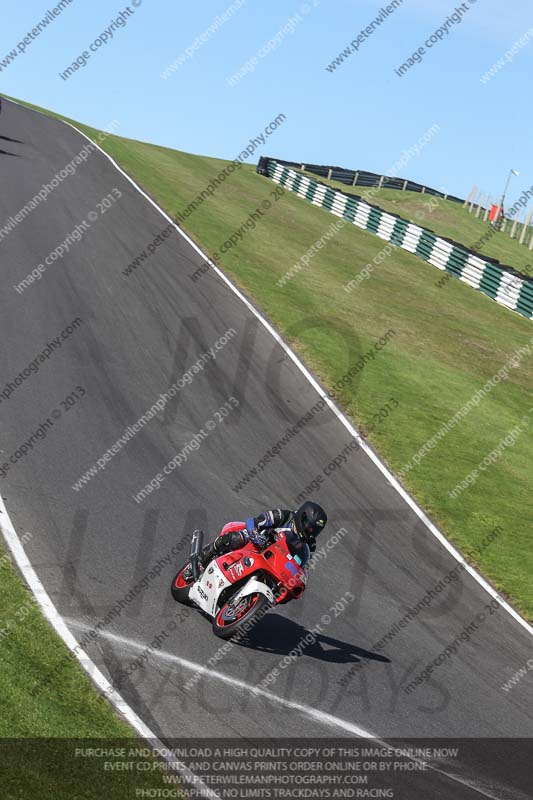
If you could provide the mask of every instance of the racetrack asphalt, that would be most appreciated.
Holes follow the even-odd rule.
[[[355,449],[314,496],[328,509],[329,522],[320,544],[325,554],[312,571],[304,598],[269,613],[243,645],[235,645],[214,664],[207,663],[222,647],[206,619],[173,603],[168,587],[177,567],[186,560],[187,534],[201,526],[212,537],[228,519],[241,519],[273,506],[294,507],[299,494],[353,439],[329,408],[321,409],[260,473],[237,493],[231,487],[320,400],[316,391],[245,305],[211,269],[194,282],[190,276],[204,263],[200,254],[175,230],[131,276],[121,272],[169,224],[101,152],[95,152],[0,241],[1,282],[0,305],[0,391],[77,318],[83,322],[0,405],[0,463],[11,463],[0,489],[17,533],[31,532],[26,551],[52,599],[79,639],[145,578],[145,586],[86,648],[88,653],[147,724],[161,737],[351,736],[358,729],[383,737],[532,738],[531,673],[507,693],[500,687],[532,657],[531,636],[505,610],[490,608],[491,597],[465,572],[449,584],[412,621],[391,635],[394,625],[457,565],[363,450]],[[0,228],[88,144],[79,132],[58,121],[4,100],[0,117]],[[146,425],[78,492],[72,485],[176,381],[232,327],[236,332],[160,414]],[[216,421],[198,449],[140,504],[132,499],[207,422]],[[79,240],[22,292],[14,288],[84,221],[90,221]],[[405,687],[477,618],[477,630],[419,686],[407,693]],[[427,797],[477,797],[483,794],[433,773]],[[54,422],[23,458],[8,460],[47,418]],[[282,701],[250,693],[277,666],[280,675],[267,689]],[[316,641],[302,647],[300,656],[282,661],[317,624],[322,626]],[[124,670],[160,635],[162,645],[125,677]],[[233,395],[240,405],[219,422],[216,414]],[[205,670],[190,690],[184,689],[197,664]],[[485,779],[478,773],[467,781],[480,786]],[[158,561],[162,574],[148,576]],[[389,632],[385,647],[374,647]]]

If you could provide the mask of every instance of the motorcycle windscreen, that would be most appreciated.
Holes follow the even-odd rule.
[[[285,535],[288,550],[301,568],[305,568],[308,564],[310,559],[310,549],[307,543],[303,542],[297,534],[289,530]]]

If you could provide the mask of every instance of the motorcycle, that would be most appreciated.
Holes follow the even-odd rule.
[[[201,570],[198,558],[203,546],[203,531],[195,530],[192,537],[189,561],[178,572],[171,585],[171,592],[174,599],[183,604],[195,606],[212,619],[212,628],[215,635],[224,639],[246,633],[255,622],[272,607],[300,597],[305,590],[307,578],[306,563],[287,540],[283,532],[273,529],[270,543],[262,552],[252,542],[248,542],[244,547],[216,557]],[[244,522],[232,522],[225,525],[220,534],[247,529]],[[186,580],[182,573],[190,565],[192,569],[192,579]]]

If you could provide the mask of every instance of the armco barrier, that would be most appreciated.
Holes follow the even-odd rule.
[[[505,267],[484,258],[452,241],[438,236],[434,233],[391,213],[386,212],[354,195],[349,195],[308,177],[272,159],[262,157],[256,171],[306,200],[401,248],[413,253],[439,269],[459,279],[482,292],[500,304],[528,318],[533,319],[533,281],[527,279],[509,267]]]
[[[314,173],[320,177],[331,179],[350,186],[361,186],[367,188],[374,188],[393,189],[427,194],[463,204],[464,200],[424,185],[400,177],[380,175],[380,174],[362,170],[350,170],[336,166],[327,166],[286,161],[281,159],[272,159],[281,165]]]

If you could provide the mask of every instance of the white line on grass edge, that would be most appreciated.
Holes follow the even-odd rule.
[[[189,244],[211,267],[221,279],[256,317],[283,349],[354,438],[358,439],[363,450],[405,501],[424,523],[428,529],[465,569],[529,634],[533,635],[533,627],[517,613],[462,556],[438,529],[364,440],[352,424],[329,398],[320,385],[278,333],[222,271],[153,199],[149,197],[117,163],[114,159],[84,133],[70,123],[59,119],[93,144],[135,188],[178,232]],[[108,697],[111,703],[123,717],[142,737],[152,740],[155,747],[165,747],[113,687],[79,645],[60,616],[29,561],[0,496],[0,528],[20,570],[38,602],[44,615],[93,681]],[[205,792],[205,797],[217,798],[216,794],[201,784],[196,785]],[[48,115],[7,98],[11,102],[27,110],[34,111],[50,119]],[[192,776],[188,770],[182,774]]]
[[[0,496],[0,530],[17,565],[40,607],[43,614],[102,694],[106,696],[125,721],[143,738],[147,740],[154,749],[162,751],[162,756],[172,769],[198,789],[202,796],[214,800],[220,800],[219,796],[198,779],[188,768],[177,768],[177,759],[167,753],[172,752],[142,720],[113,687],[100,670],[80,646],[60,615],[36,573],[27,556],[10,519],[2,498]]]

